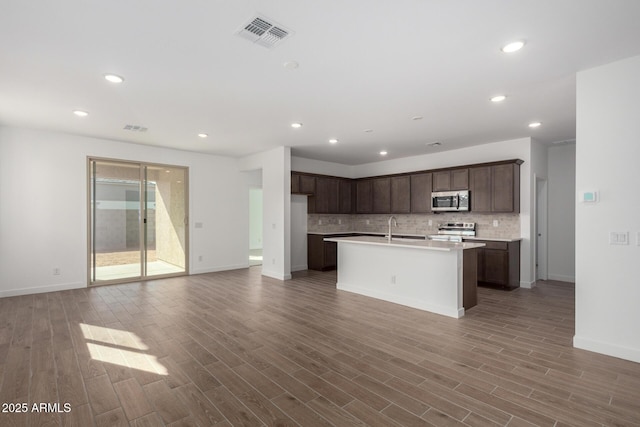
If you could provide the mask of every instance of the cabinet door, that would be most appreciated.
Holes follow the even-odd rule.
[[[489,249],[484,249],[484,282],[505,286],[509,284],[509,264],[508,251]]]
[[[322,177],[316,177],[315,206],[315,213],[338,213],[338,178]]]
[[[337,268],[337,242],[324,242],[324,263],[323,270],[329,270]]]
[[[450,190],[469,190],[469,169],[458,169],[450,171],[451,177],[451,183]]]
[[[447,191],[451,189],[451,176],[450,171],[441,171],[433,173],[433,191]]]
[[[516,212],[514,204],[514,164],[507,164],[505,165],[500,165],[492,166],[492,212]]]
[[[470,209],[473,212],[491,212],[491,167],[486,167],[470,168],[469,172],[471,204]]]
[[[372,199],[373,213],[389,213],[391,210],[391,205],[390,192],[391,182],[390,178],[378,178],[372,180]]]
[[[411,185],[410,176],[403,176],[399,177],[395,177],[391,178],[391,213],[409,213],[411,209],[411,205],[410,201],[411,195],[410,189]]]
[[[307,259],[308,269],[313,270],[322,270],[324,266],[325,262],[324,258],[325,254],[324,247],[324,238],[322,235],[308,234],[307,237],[307,253],[308,261]]]
[[[372,200],[372,180],[358,180],[356,184],[356,213],[372,213],[373,209]]]
[[[411,175],[410,180],[410,195],[411,213],[431,213],[432,173],[425,173],[423,174],[419,174]]]
[[[353,197],[355,193],[354,190],[354,184],[352,180],[344,179],[339,181],[339,203],[338,212],[342,214],[349,214],[353,213],[354,199]]]
[[[292,172],[291,177],[291,192],[292,194],[296,194],[300,193],[300,175]]]
[[[316,182],[316,177],[314,176],[304,175],[300,175],[300,193],[307,194],[315,194]]]

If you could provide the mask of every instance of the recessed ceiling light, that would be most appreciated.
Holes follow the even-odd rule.
[[[428,143],[427,146],[434,147],[440,146],[443,144],[439,141],[434,141],[436,142]]]
[[[379,154],[382,156],[386,156],[388,153],[389,152],[382,150],[384,151],[380,151]]]
[[[525,41],[517,41],[509,43],[501,48],[501,51],[505,53],[511,53],[515,52],[519,50],[525,45]]]
[[[293,123],[292,122],[291,127],[298,129],[296,128],[300,128],[302,127],[302,123]]]
[[[283,64],[283,66],[286,68],[290,70],[294,70],[298,68],[299,67],[299,63],[295,61],[288,61]]]
[[[411,118],[413,119],[411,120],[415,121],[422,120],[423,118],[423,116],[415,116]]]
[[[329,139],[329,143],[334,144],[335,144],[339,141],[337,139],[333,138],[331,139]]]
[[[373,129],[365,129],[364,132],[369,133],[373,132]]]
[[[107,81],[114,83],[122,83],[124,80],[124,78],[118,75],[112,74],[105,74],[104,77]]]
[[[204,133],[199,133],[197,136],[201,138],[207,138],[208,136],[208,134]]]
[[[168,170],[165,170],[166,173],[170,173],[172,171]]]
[[[504,101],[506,99],[506,95],[499,95],[495,96],[490,99],[491,101],[496,103]]]
[[[74,110],[73,113],[77,116],[81,117],[85,117],[89,115],[89,113],[85,111],[81,110]]]
[[[540,127],[542,123],[540,122],[533,122],[528,125],[531,128],[535,128]]]

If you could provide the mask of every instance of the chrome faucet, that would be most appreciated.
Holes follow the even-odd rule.
[[[391,243],[392,239],[392,223],[394,223],[397,228],[397,221],[396,217],[392,215],[389,219],[388,222],[389,227],[388,238],[388,242]]]

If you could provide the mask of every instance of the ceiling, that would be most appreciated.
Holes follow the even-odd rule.
[[[0,7],[0,125],[27,127],[227,156],[239,157],[284,145],[296,156],[353,165],[529,136],[546,143],[575,139],[576,72],[640,54],[640,0],[319,0],[184,0],[180,2],[150,0],[94,2],[85,0],[39,1],[5,0]],[[292,34],[270,50],[235,34],[257,14],[291,30]],[[523,50],[507,55],[499,48],[515,39],[526,40]],[[108,83],[102,76],[111,72],[126,78],[122,84]],[[127,124],[147,128],[143,133],[124,129]],[[507,94],[505,102],[492,103],[491,96]],[[77,109],[90,113],[82,118],[71,113]],[[527,127],[531,121],[543,122],[537,129]],[[304,125],[297,130],[289,126],[296,121]],[[437,148],[427,145],[437,141],[443,144]],[[284,66],[294,60],[299,68]]]

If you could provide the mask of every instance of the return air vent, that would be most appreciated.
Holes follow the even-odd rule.
[[[281,42],[293,34],[291,30],[287,29],[283,26],[277,24],[271,19],[260,16],[256,16],[243,26],[237,33],[240,36],[254,43],[267,48],[274,48]]]
[[[125,130],[135,132],[145,132],[149,129],[148,128],[137,125],[126,125],[122,128]]]

